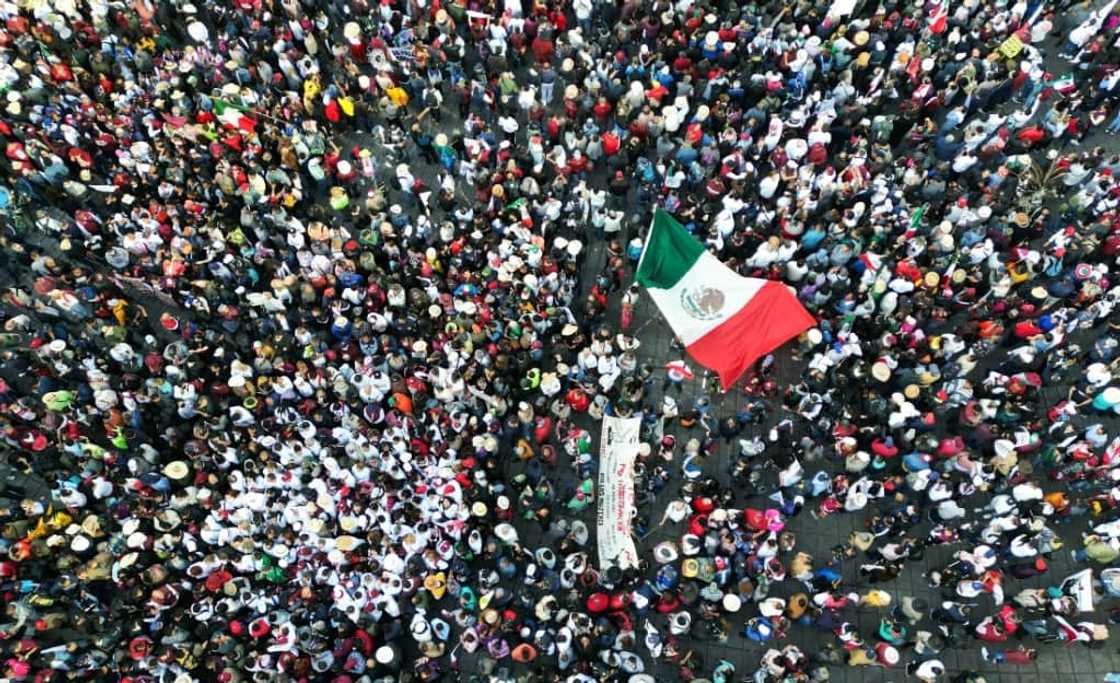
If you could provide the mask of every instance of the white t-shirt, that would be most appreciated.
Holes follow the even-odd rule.
[[[776,191],[780,181],[780,177],[776,172],[762,179],[759,185],[759,192],[762,197],[768,199],[772,198]]]
[[[499,125],[502,129],[502,130],[508,134],[516,133],[519,129],[519,124],[515,118],[508,116],[501,116],[498,120]]]

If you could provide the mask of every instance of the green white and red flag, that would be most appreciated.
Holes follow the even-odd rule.
[[[667,213],[657,209],[640,259],[636,276],[638,282],[646,288],[675,333],[684,343],[689,354],[696,362],[716,372],[725,391],[756,361],[817,323],[803,307],[789,288],[780,282],[740,276],[716,258],[678,222]]]

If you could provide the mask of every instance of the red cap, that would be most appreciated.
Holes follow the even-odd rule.
[[[610,600],[609,596],[601,592],[597,592],[588,597],[587,602],[587,608],[593,613],[603,613],[610,605]]]
[[[711,512],[715,507],[714,503],[710,497],[704,496],[693,498],[692,505],[695,511],[706,513]]]

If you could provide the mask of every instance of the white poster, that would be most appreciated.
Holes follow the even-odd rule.
[[[858,0],[834,0],[826,16],[834,19],[838,19],[850,15],[854,10]]]
[[[637,566],[638,562],[636,547],[631,535],[631,522],[634,511],[634,464],[639,445],[640,417],[621,418],[608,416],[603,418],[598,487],[597,536],[600,569],[604,571],[613,566],[625,569]]]
[[[1061,585],[1062,592],[1075,598],[1078,606],[1078,610],[1082,612],[1090,612],[1094,610],[1092,569],[1085,569],[1066,578]]]

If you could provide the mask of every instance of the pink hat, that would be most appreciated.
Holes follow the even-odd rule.
[[[12,658],[7,660],[6,665],[15,675],[21,677],[26,676],[31,672],[31,667],[29,663],[16,659]]]

